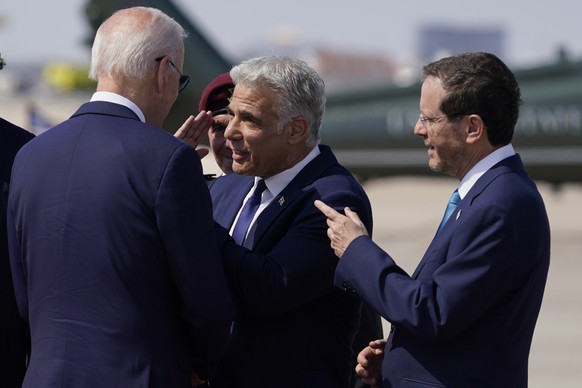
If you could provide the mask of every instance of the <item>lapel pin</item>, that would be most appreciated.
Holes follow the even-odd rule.
[[[284,204],[285,200],[283,196],[281,196],[278,201],[279,205],[282,206]]]
[[[459,209],[459,210],[456,215],[456,220],[458,220],[461,214],[462,209]]]

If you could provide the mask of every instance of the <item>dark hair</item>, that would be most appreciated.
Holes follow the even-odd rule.
[[[488,139],[492,145],[505,145],[511,142],[519,114],[519,107],[522,101],[519,86],[513,73],[499,58],[492,54],[481,52],[469,52],[435,61],[423,67],[423,73],[425,77],[432,76],[440,79],[444,88],[447,93],[440,103],[440,109],[445,115],[453,117],[468,114],[478,114],[483,120],[487,128]]]

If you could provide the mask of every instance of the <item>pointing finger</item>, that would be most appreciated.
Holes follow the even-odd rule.
[[[314,204],[325,216],[333,220],[334,219],[340,214],[332,208],[320,200],[315,200]]]

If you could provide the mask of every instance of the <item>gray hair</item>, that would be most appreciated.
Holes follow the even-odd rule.
[[[230,74],[235,85],[239,83],[249,88],[260,87],[267,87],[274,91],[277,97],[274,103],[280,119],[279,134],[283,128],[292,118],[302,117],[306,119],[309,125],[306,140],[306,145],[313,148],[319,141],[319,131],[325,110],[326,98],[325,85],[319,74],[304,61],[295,58],[280,56],[267,56],[246,60],[231,69]]]
[[[151,70],[156,64],[155,59],[161,56],[168,56],[174,60],[180,51],[187,33],[177,22],[158,9],[146,7],[133,7],[117,11],[105,21],[101,25],[97,31],[92,49],[92,56],[89,77],[95,80],[102,76],[115,77],[141,78]]]

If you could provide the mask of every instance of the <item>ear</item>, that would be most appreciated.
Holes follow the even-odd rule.
[[[472,114],[467,116],[467,123],[466,134],[467,136],[466,141],[470,144],[474,144],[486,140],[487,142],[487,130],[484,122],[480,116],[476,114]]]
[[[168,58],[164,57],[160,62],[155,77],[155,87],[156,87],[155,91],[158,93],[162,93],[164,89],[165,85],[168,81],[168,72],[169,62]]]
[[[288,125],[287,132],[287,139],[290,144],[298,144],[304,142],[308,132],[308,123],[306,119],[302,117],[293,118]]]

